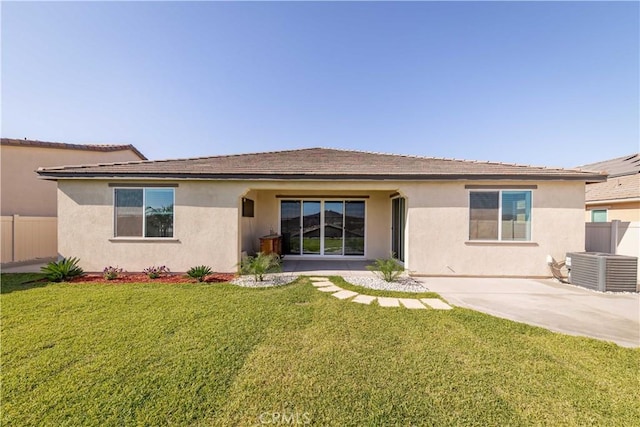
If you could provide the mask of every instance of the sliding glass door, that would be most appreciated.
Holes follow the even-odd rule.
[[[281,233],[283,237],[283,253],[292,255],[353,256],[364,256],[365,250],[365,201],[337,200],[281,200]]]

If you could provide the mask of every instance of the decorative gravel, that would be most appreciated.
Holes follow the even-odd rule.
[[[270,274],[264,276],[264,280],[262,282],[258,281],[255,281],[253,276],[240,276],[230,281],[230,283],[236,285],[244,287],[259,288],[273,287],[285,285],[290,283],[296,280],[299,276],[288,274]]]
[[[423,284],[408,276],[400,277],[397,282],[387,282],[376,276],[343,276],[344,280],[349,283],[371,289],[382,290],[408,292],[429,292],[428,288]]]

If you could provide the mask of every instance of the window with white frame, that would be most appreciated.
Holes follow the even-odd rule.
[[[607,209],[593,209],[595,210],[591,210],[591,222],[607,222]]]
[[[114,225],[114,237],[173,238],[174,220],[174,188],[114,188],[114,210],[115,214]]]
[[[469,227],[469,240],[524,241],[531,241],[531,201],[532,191],[527,191],[499,190],[495,191],[470,191]]]

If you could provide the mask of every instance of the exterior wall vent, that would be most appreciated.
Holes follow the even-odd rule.
[[[638,261],[637,257],[626,256],[595,252],[575,252],[566,254],[566,264],[569,271],[569,283],[575,285],[598,291],[621,292],[635,292],[637,287],[637,279]]]

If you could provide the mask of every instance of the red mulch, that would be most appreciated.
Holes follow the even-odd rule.
[[[194,283],[197,281],[185,274],[167,274],[155,279],[150,279],[146,274],[140,273],[122,273],[116,278],[111,280],[107,280],[100,274],[86,274],[82,276],[71,279],[70,282],[74,283],[85,282],[96,282],[116,284],[129,283],[163,283],[167,284]],[[216,273],[207,276],[203,282],[210,283],[228,282],[236,277],[234,274],[226,273]]]

